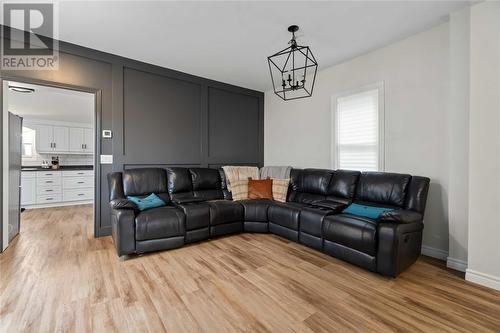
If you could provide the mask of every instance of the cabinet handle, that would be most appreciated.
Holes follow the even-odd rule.
[[[53,183],[53,181],[46,181],[46,183]]]
[[[52,192],[54,190],[46,190],[46,192]]]
[[[53,200],[53,198],[46,198],[47,201]]]
[[[56,143],[54,143],[54,148],[56,148]]]
[[[84,182],[82,181],[80,181],[76,183],[80,184],[84,184]]]
[[[78,196],[83,196],[85,194],[78,194]]]
[[[78,172],[77,174],[81,175],[85,174],[83,172]]]

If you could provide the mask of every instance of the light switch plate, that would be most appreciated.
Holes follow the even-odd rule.
[[[112,138],[112,131],[110,130],[103,130],[102,133],[102,137],[105,138]]]
[[[103,164],[113,164],[113,155],[100,155],[100,163]]]

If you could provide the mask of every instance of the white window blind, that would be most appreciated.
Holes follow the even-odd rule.
[[[379,123],[379,89],[368,90],[337,98],[336,113],[336,166],[340,169],[344,169],[366,171],[377,171],[381,169],[381,143]]]

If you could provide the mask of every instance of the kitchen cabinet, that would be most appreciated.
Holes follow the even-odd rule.
[[[52,152],[53,150],[53,141],[54,143],[53,134],[53,126],[45,125],[38,125],[35,127],[36,135],[36,145],[37,151],[42,153],[45,152]]]
[[[93,153],[94,149],[94,130],[90,128],[85,128],[84,131],[84,146],[85,152],[89,153]]]
[[[34,173],[30,172],[26,173],[22,172],[21,175],[21,206],[37,204],[36,203],[37,190],[36,185],[36,177]]]
[[[40,153],[69,152],[69,127],[63,126],[37,125],[35,130],[37,131],[36,138],[37,151]]]
[[[84,128],[70,128],[69,131],[69,150],[72,152],[83,152],[84,150],[84,132],[85,132]]]
[[[69,129],[68,127],[60,126],[55,126],[53,127],[54,147],[54,152],[65,152],[69,151]]]
[[[83,128],[69,127],[69,151],[79,153],[89,153],[89,154],[93,153],[94,139],[93,141],[94,134],[93,129],[87,128]]]
[[[94,170],[48,170],[46,171],[23,171],[21,178],[21,203],[24,208],[36,208],[51,207],[92,203],[94,198]]]

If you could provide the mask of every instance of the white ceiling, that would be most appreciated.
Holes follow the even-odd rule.
[[[32,88],[36,91],[32,93],[22,93],[9,90],[7,97],[9,111],[26,119],[33,119],[55,121],[83,123],[92,124],[94,117],[94,94],[70,90],[10,81],[10,85]]]
[[[59,38],[65,41],[197,75],[262,91],[270,89],[271,85],[266,57],[287,46],[290,36],[286,29],[291,24],[300,25],[299,44],[310,46],[322,69],[386,45],[446,21],[449,13],[468,5],[472,1],[293,1],[275,1],[271,2],[255,1],[203,2],[142,1],[60,1],[59,6]]]

